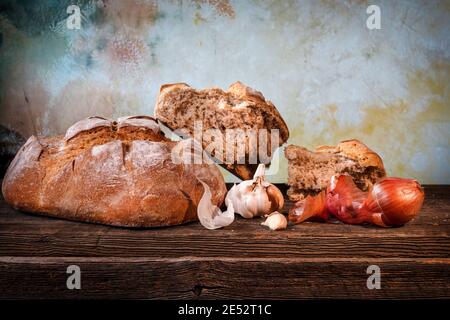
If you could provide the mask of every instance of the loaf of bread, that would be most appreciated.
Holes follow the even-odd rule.
[[[354,181],[359,188],[365,191],[373,184],[382,178],[386,176],[386,174],[382,160],[377,154],[361,142],[357,140],[349,140],[340,142],[337,146],[320,146],[313,152],[305,148],[293,145],[290,145],[285,148],[285,155],[288,161],[288,183],[290,187],[287,193],[289,198],[294,201],[298,201],[310,194],[316,194],[327,187],[328,182],[333,175],[346,173],[352,176]]]
[[[173,163],[170,151],[179,143],[170,141],[162,134],[157,123],[153,118],[142,116],[122,118],[115,122],[97,116],[80,121],[69,128],[64,136],[44,138],[32,136],[19,151],[9,167],[3,181],[2,190],[5,200],[15,209],[46,215],[73,220],[128,227],[150,227],[174,225],[197,220],[197,207],[204,190],[197,178],[208,184],[213,192],[212,202],[220,207],[226,193],[226,187],[222,176],[216,165]]]
[[[227,91],[217,88],[197,90],[184,83],[162,85],[155,109],[155,117],[170,129],[198,140],[207,152],[208,146],[219,137],[222,141],[223,150],[213,150],[209,153],[217,159],[221,156],[219,163],[232,173],[245,180],[251,179],[259,162],[268,163],[262,158],[255,159],[250,156],[250,150],[262,144],[262,138],[268,143],[266,153],[269,160],[277,147],[287,141],[289,136],[289,131],[284,121],[274,105],[265,99],[261,93],[240,83],[236,82],[229,87]],[[227,146],[226,135],[226,129],[241,129],[245,131],[242,135],[244,145]],[[200,122],[203,133],[211,129],[220,131],[210,135],[204,134],[200,139],[195,133],[195,121]],[[277,129],[279,133],[278,145],[273,148],[270,134],[272,129]],[[256,131],[258,135],[257,141],[251,139],[251,133]],[[245,153],[237,152],[240,147],[245,147]],[[260,134],[260,129],[267,129],[266,134]],[[225,156],[227,153],[234,155],[227,160]]]

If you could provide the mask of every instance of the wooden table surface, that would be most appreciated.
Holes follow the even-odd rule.
[[[450,186],[427,186],[425,203],[419,217],[405,227],[385,229],[374,227],[324,223],[307,223],[291,226],[285,231],[273,232],[262,227],[260,218],[249,220],[239,218],[229,227],[219,230],[206,230],[198,223],[165,228],[134,230],[61,220],[28,214],[13,210],[1,198],[0,203],[0,298],[134,298],[143,299],[166,298],[209,299],[213,298],[298,299],[329,298],[412,299],[421,298],[450,298]],[[79,265],[81,272],[81,290],[69,290],[66,286],[68,265]],[[379,265],[381,274],[381,289],[368,290],[366,283],[369,276],[366,271],[369,265]],[[292,205],[288,201],[285,210]]]

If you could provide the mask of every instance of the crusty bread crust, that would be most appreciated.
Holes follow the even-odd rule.
[[[174,225],[197,220],[197,206],[203,193],[203,187],[197,178],[208,184],[213,192],[212,202],[217,206],[222,203],[227,190],[222,176],[216,165],[198,164],[176,164],[172,162],[171,152],[178,142],[168,141],[161,133],[156,122],[151,117],[128,117],[113,121],[95,117],[80,121],[67,130],[65,137],[38,138],[33,135],[20,150],[8,169],[2,184],[2,190],[5,200],[15,209],[66,219],[127,227],[152,227]]]
[[[335,153],[344,155],[349,158],[359,162],[362,165],[367,167],[371,166],[379,168],[384,170],[383,162],[380,156],[360,141],[355,139],[341,141],[337,146],[319,146],[314,150],[317,152],[331,153]]]
[[[201,90],[197,90],[184,83],[166,84],[161,86],[159,95],[155,109],[155,117],[172,130],[186,129],[193,133],[193,128],[179,128],[173,119],[177,117],[172,111],[167,109],[169,104],[171,108],[178,108],[184,112],[186,108],[191,108],[191,105],[187,106],[175,106],[171,103],[167,103],[174,97],[187,93],[193,96],[205,95],[210,96],[221,97],[220,101],[209,105],[209,110],[214,109],[217,113],[230,112],[243,114],[251,109],[257,110],[266,117],[265,125],[265,129],[278,129],[280,137],[280,145],[285,143],[288,139],[289,135],[289,131],[287,126],[277,109],[270,101],[266,100],[261,93],[245,85],[238,81],[234,83],[225,91],[218,88],[210,88]],[[256,169],[256,165],[231,163],[233,164],[225,164],[224,167],[239,177],[245,180],[251,179]],[[258,122],[243,116],[239,119],[244,122],[242,129],[254,128]],[[220,123],[221,130],[239,128],[239,123],[235,121],[229,124],[224,122]],[[197,120],[202,120],[207,117],[203,114]],[[220,103],[226,101],[225,109]],[[181,103],[178,99],[174,99],[177,103]]]

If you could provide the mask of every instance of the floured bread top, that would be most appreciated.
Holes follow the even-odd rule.
[[[169,141],[160,130],[158,125],[153,118],[146,116],[133,116],[120,118],[116,121],[111,120],[96,116],[81,120],[68,128],[64,136],[60,136],[44,138],[40,138],[39,142],[42,148],[39,157],[39,161],[48,167],[57,169],[61,167],[81,153],[97,146],[104,145],[116,140],[121,141],[125,146],[129,145],[135,140],[143,140],[156,142],[163,141]]]
[[[149,130],[157,135],[162,135],[159,126],[153,118],[148,116],[134,116],[122,117],[115,121],[114,121],[97,116],[93,116],[79,121],[74,124],[68,128],[64,137],[65,141],[69,141],[76,136],[82,133],[86,133],[98,128],[105,128],[112,133],[121,131],[120,129],[127,127],[133,127],[138,128],[142,131]]]
[[[70,140],[72,138],[82,132],[85,132],[91,130],[95,128],[106,127],[111,127],[113,122],[109,120],[101,117],[95,116],[78,121],[66,130],[66,133],[64,137],[66,141]]]

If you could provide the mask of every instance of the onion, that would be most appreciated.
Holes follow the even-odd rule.
[[[385,178],[374,185],[365,204],[367,211],[376,212],[380,213],[381,220],[382,220],[381,224],[375,223],[380,221],[375,219],[374,223],[379,225],[384,224],[388,226],[396,226],[403,225],[417,216],[422,206],[424,199],[424,192],[417,180],[397,178]]]
[[[368,192],[361,191],[354,183],[351,176],[345,175],[332,176],[326,194],[323,192],[313,197],[309,196],[305,199],[296,203],[289,213],[289,220],[296,224],[313,217],[319,217],[326,220],[332,215],[342,222],[350,224],[372,224],[385,227],[403,225],[417,216],[422,206],[424,199],[424,192],[417,180],[397,178],[385,178],[376,183]]]
[[[367,193],[363,192],[355,185],[351,176],[347,175],[341,175],[339,176],[333,176],[327,188],[327,196],[326,205],[329,212],[337,218],[342,221],[349,224],[362,224],[371,221],[370,214],[368,214],[364,211],[360,210],[362,208],[363,204],[367,197]]]

